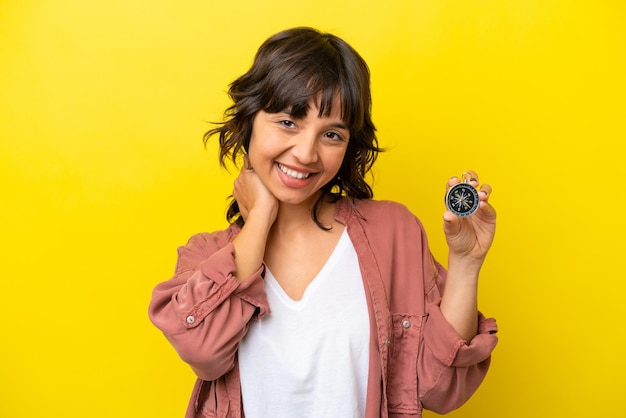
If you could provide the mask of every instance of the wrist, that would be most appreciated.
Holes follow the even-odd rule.
[[[256,206],[249,211],[245,220],[246,224],[251,222],[260,227],[264,225],[268,232],[275,220],[277,211],[273,207],[269,206]]]
[[[484,259],[479,259],[469,256],[463,256],[450,253],[448,257],[448,271],[455,271],[460,273],[464,276],[475,276],[477,278],[483,264]]]

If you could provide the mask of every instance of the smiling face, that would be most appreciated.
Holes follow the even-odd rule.
[[[317,102],[312,99],[309,103],[309,109],[303,118],[296,118],[287,112],[271,113],[260,110],[255,116],[253,124],[248,153],[251,166],[269,191],[282,203],[298,205],[303,203],[311,208],[321,193],[320,189],[337,175],[345,156],[350,136],[350,131],[341,118],[341,107],[337,98],[333,104],[328,115],[324,114],[320,116]]]
[[[312,214],[314,221],[323,228],[317,217],[323,201],[322,193],[332,201],[344,196],[361,199],[371,199],[374,193],[365,178],[380,151],[371,114],[370,74],[366,62],[352,47],[338,36],[303,27],[285,30],[270,37],[260,47],[249,70],[231,83],[228,93],[234,104],[227,109],[225,122],[204,135],[205,144],[212,135],[219,135],[219,160],[224,167],[229,159],[237,166],[244,154],[248,153],[261,179],[282,202],[310,202],[312,195],[318,195]],[[232,200],[227,213],[227,219],[240,225],[244,224],[237,202]],[[310,144],[310,156],[298,157],[300,151],[295,144]],[[340,135],[348,133],[350,145],[335,142],[333,132]],[[314,148],[308,135],[317,135]],[[272,166],[283,174],[265,169]],[[348,135],[344,135],[343,142],[348,141]]]

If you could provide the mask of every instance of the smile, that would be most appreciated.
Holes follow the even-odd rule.
[[[302,173],[288,168],[279,163],[277,163],[277,167],[280,168],[278,169],[288,176],[295,179],[299,179],[301,180],[310,177],[311,173]]]

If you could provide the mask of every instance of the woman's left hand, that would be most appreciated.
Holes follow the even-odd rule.
[[[488,184],[479,185],[478,175],[473,171],[468,171],[462,176],[473,186],[479,189],[479,207],[475,213],[467,217],[458,217],[448,210],[444,211],[444,231],[451,256],[477,262],[482,263],[494,239],[496,222],[496,211],[488,202],[492,189]],[[457,177],[453,177],[447,183],[447,189],[463,181]]]

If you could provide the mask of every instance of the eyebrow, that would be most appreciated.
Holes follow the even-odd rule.
[[[344,123],[342,122],[334,122],[329,125],[329,127],[339,129],[350,131],[349,127]],[[291,113],[291,109],[287,109],[273,114],[278,115],[282,114],[287,115],[296,119],[303,119],[303,117],[297,117],[292,114],[294,113]],[[272,113],[267,113],[270,114]]]
[[[336,122],[338,123],[332,123],[330,126],[330,127],[340,129],[349,131],[350,130],[348,126],[343,123],[342,123]]]
[[[295,116],[292,112],[293,111],[293,107],[289,107],[281,111],[275,112],[265,112],[269,115],[273,114],[274,115],[279,115],[283,114],[296,119],[304,119],[304,115],[303,117],[299,117]],[[331,128],[346,130],[346,131],[350,132],[350,128],[345,123],[341,122],[334,122],[329,125],[330,129]]]

